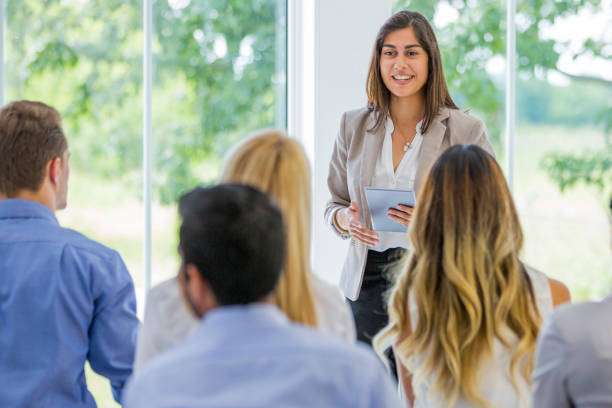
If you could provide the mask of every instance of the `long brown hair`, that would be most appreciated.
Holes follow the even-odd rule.
[[[443,107],[458,109],[449,93],[444,75],[440,52],[434,31],[425,17],[418,13],[404,10],[394,14],[384,23],[378,32],[372,52],[366,83],[366,90],[369,106],[374,112],[376,116],[376,121],[372,129],[377,129],[390,114],[390,92],[382,80],[380,69],[380,58],[384,41],[388,34],[399,29],[412,28],[420,44],[428,55],[428,75],[425,87],[425,114],[421,128],[422,134],[426,132],[433,119]]]
[[[318,323],[311,280],[310,251],[311,188],[309,163],[299,142],[286,136],[282,131],[272,129],[259,132],[238,145],[231,153],[220,178],[222,182],[234,182],[248,184],[267,193],[276,200],[282,212],[286,230],[287,254],[283,273],[274,292],[275,303],[292,321],[316,327]]]
[[[441,395],[448,406],[452,406],[460,396],[479,406],[487,405],[478,388],[478,374],[483,358],[492,352],[495,338],[511,353],[509,373],[515,388],[519,390],[515,374],[518,367],[526,382],[530,381],[535,343],[539,328],[540,320],[530,279],[518,258],[523,242],[523,236],[515,207],[502,172],[494,158],[476,145],[456,145],[442,154],[431,169],[418,198],[418,205],[411,223],[409,235],[413,248],[407,266],[400,274],[393,289],[389,303],[390,323],[375,339],[378,352],[393,343],[396,355],[409,370],[415,367],[417,356],[422,359],[423,376],[434,378],[432,391]],[[415,330],[404,339],[398,336],[409,331],[409,295],[419,311]]]

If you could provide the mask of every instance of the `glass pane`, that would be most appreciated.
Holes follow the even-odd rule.
[[[6,2],[5,53],[5,102],[21,99],[40,100],[55,107],[63,115],[63,125],[72,155],[67,210],[57,212],[61,225],[75,229],[100,242],[119,251],[132,275],[139,294],[143,283],[142,261],[141,144],[142,21],[140,0],[107,0],[89,1],[71,0],[53,1],[26,0]],[[90,387],[100,406],[114,406],[108,382],[87,370]]]
[[[229,148],[249,133],[263,127],[286,127],[286,62],[286,0],[262,0],[254,2],[231,0],[203,1],[173,0],[154,2],[154,64],[155,70],[153,96],[154,172],[155,198],[153,213],[153,283],[177,275],[177,217],[176,202],[181,193],[199,184],[214,182],[217,178],[222,160]]]
[[[563,2],[547,1],[519,1],[516,20],[519,69],[517,83],[517,116],[515,196],[526,237],[525,261],[568,285],[574,301],[605,296],[612,287],[612,261],[608,204],[612,190],[612,139],[612,106],[609,101],[612,82],[612,63],[609,45],[612,41],[612,2]]]
[[[506,19],[505,2],[494,0],[456,0],[450,1],[408,0],[394,0],[394,13],[404,9],[421,13],[432,23],[442,56],[445,76],[451,96],[460,109],[469,110],[470,114],[482,120],[486,125],[488,134],[500,163],[504,162],[503,130],[505,125],[505,70],[506,36],[505,23]]]

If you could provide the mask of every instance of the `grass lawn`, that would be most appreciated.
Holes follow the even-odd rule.
[[[120,407],[119,403],[116,403],[112,395],[109,381],[105,378],[96,374],[87,363],[85,370],[88,387],[94,397],[99,408],[113,408]]]

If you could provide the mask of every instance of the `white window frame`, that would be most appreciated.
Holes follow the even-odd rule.
[[[143,153],[142,157],[143,163],[142,167],[143,175],[143,205],[144,209],[143,226],[143,245],[144,297],[145,301],[152,284],[152,166],[153,162],[152,153],[152,106],[153,86],[152,81],[153,67],[152,58],[153,14],[153,0],[142,0],[143,20],[143,124],[142,133]],[[4,105],[4,71],[5,65],[4,56],[5,0],[0,0],[0,106]],[[287,126],[288,101],[287,92],[288,85],[283,86],[283,81],[279,81],[276,91],[277,98],[282,99],[284,104],[277,104],[276,121],[276,126],[282,128]],[[286,29],[287,13],[287,7],[295,7],[295,3],[300,3],[300,0],[276,0],[281,13],[285,13],[285,19],[277,18],[277,29]],[[287,48],[283,48],[277,57],[277,67],[287,67]],[[287,68],[285,76],[285,82],[287,77],[293,78],[293,74],[289,74]],[[283,38],[278,38],[277,46],[284,42]]]

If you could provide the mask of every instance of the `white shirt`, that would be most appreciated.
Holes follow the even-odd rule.
[[[422,121],[417,124],[416,129],[416,134],[411,145],[404,154],[395,172],[393,168],[392,135],[395,128],[391,119],[388,117],[385,125],[385,134],[382,148],[377,160],[372,182],[372,186],[378,188],[409,190],[413,190],[417,171],[417,166],[423,139],[421,132],[421,127]],[[410,249],[410,244],[406,232],[390,232],[380,231],[379,234],[380,241],[373,249],[376,251],[382,252],[390,248],[400,247]]]
[[[187,306],[184,301],[176,278],[172,278],[161,283],[152,288],[149,294],[144,316],[144,320],[139,332],[134,365],[134,370],[138,371],[151,360],[184,340],[200,326],[200,321],[188,311]],[[356,332],[353,316],[338,288],[325,283],[314,275],[311,275],[311,280],[318,322],[318,329],[324,332],[354,343],[356,338]]]
[[[526,382],[519,369],[514,372],[519,387],[520,393],[514,387],[511,381],[509,370],[511,355],[508,350],[499,340],[495,339],[493,347],[493,356],[481,365],[479,375],[479,390],[482,396],[497,408],[531,408],[531,386]],[[443,398],[438,394],[429,393],[434,381],[433,376],[425,377],[422,371],[422,363],[425,359],[419,357],[412,372],[413,378],[412,382],[415,399],[414,408],[425,408],[444,407]],[[531,281],[538,309],[543,322],[553,309],[553,304],[549,281],[544,273],[528,268],[526,268]],[[409,296],[411,327],[414,332],[418,322],[418,309],[414,300],[414,296]],[[468,403],[465,399],[460,398],[452,408],[473,408],[472,404]],[[515,348],[519,341],[512,332],[506,329],[507,337],[511,339],[510,345]]]

